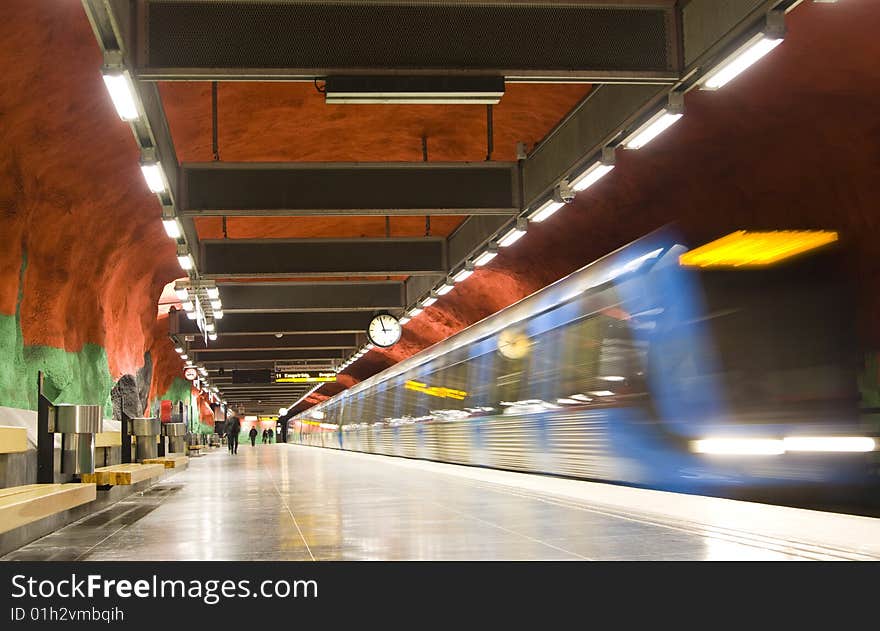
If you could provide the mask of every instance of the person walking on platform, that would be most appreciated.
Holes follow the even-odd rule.
[[[284,419],[281,423],[280,432],[280,438],[281,442],[287,444],[288,423],[288,419]]]
[[[268,440],[266,441],[271,445],[274,438],[274,431],[270,428],[268,428],[267,431]]]
[[[255,446],[255,441],[258,434],[257,428],[253,427],[252,427],[249,433],[249,436],[252,446]]]
[[[264,429],[262,433],[262,444],[266,444],[268,441],[268,430]]]
[[[241,429],[240,419],[235,415],[227,421],[226,433],[229,452],[231,454],[236,454],[238,445],[239,433]]]

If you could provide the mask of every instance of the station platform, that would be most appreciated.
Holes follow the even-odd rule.
[[[525,474],[293,445],[241,445],[236,456],[220,450],[192,462],[188,469],[167,477],[153,487],[6,555],[3,560],[647,560],[880,560],[880,519],[670,493]]]

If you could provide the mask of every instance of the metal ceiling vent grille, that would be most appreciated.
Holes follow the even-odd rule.
[[[669,45],[671,12],[663,8],[592,7],[573,4],[368,2],[331,3],[225,2],[147,0],[146,66],[153,68],[399,69],[420,70],[458,69],[480,71],[504,69],[575,71],[579,70],[663,72],[673,68]]]

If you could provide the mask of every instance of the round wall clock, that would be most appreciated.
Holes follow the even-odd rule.
[[[498,339],[498,350],[501,355],[509,359],[523,359],[529,352],[531,344],[528,337],[520,331],[512,329],[507,329],[500,333]]]
[[[400,339],[402,332],[402,328],[397,318],[390,314],[386,313],[376,315],[370,322],[367,331],[367,336],[371,343],[377,346],[385,348],[392,346]]]

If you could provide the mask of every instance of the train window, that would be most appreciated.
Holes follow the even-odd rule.
[[[717,358],[719,379],[729,411],[745,422],[783,421],[796,416],[798,421],[852,418],[858,403],[856,351],[853,330],[851,296],[847,287],[842,284],[827,256],[821,256],[765,270],[713,271],[700,274],[706,300],[707,326]]]

